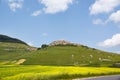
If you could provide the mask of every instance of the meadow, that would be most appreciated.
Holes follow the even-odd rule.
[[[71,46],[63,46],[65,47],[61,46],[49,47],[46,49],[42,49],[34,51],[28,51],[25,45],[25,49],[23,45],[23,47],[19,46],[21,48],[17,48],[17,50],[15,46],[15,50],[13,47],[10,47],[9,50],[5,50],[9,48],[5,48],[0,50],[0,62],[2,62],[2,64],[14,64],[12,63],[17,64],[15,63],[19,61],[19,60],[23,59],[27,60],[23,63],[21,64],[26,65],[35,65],[52,66],[77,66],[75,65],[80,66],[93,66],[91,67],[96,66],[94,67],[100,66],[104,66],[102,67],[108,66],[112,66],[114,62],[115,63],[116,63],[120,61],[120,55],[118,54],[110,53],[98,50],[95,50],[91,48],[82,47],[82,46],[77,47]]]
[[[22,44],[14,43],[6,43],[0,42],[0,80],[70,80],[78,78],[89,77],[97,76],[110,75],[120,74],[120,68],[112,68],[114,63],[119,63],[120,61],[120,55],[118,54],[107,52],[99,50],[85,46],[50,46],[44,49],[43,48],[37,49],[37,48]]]
[[[100,67],[79,67],[75,66],[77,67],[73,66],[48,66],[32,65],[1,65],[0,68],[0,80],[71,80],[77,78],[89,77],[96,76],[107,75],[120,74],[120,68],[116,68]]]

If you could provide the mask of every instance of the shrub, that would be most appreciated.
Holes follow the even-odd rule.
[[[111,66],[114,67],[119,67],[120,69],[120,63],[115,63]]]
[[[45,49],[49,46],[47,44],[42,44],[41,49]]]

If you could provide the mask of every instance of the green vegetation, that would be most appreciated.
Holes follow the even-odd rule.
[[[8,66],[2,65],[4,66],[0,66],[0,79],[3,80],[52,80],[65,79],[69,79],[69,80],[77,78],[87,77],[96,76],[107,75],[120,74],[120,69],[118,68],[108,68],[104,67],[100,68],[94,67],[73,67],[71,66],[67,67],[63,66],[65,67],[61,66],[37,66],[39,65],[31,66],[23,66],[25,65],[19,66],[14,66],[12,65]]]
[[[105,75],[120,74],[120,69],[118,68],[108,68],[111,67],[119,67],[120,65],[120,54],[118,54],[106,52],[92,48],[82,45],[71,43],[64,41],[55,42],[50,45],[43,44],[41,47],[37,49],[37,48],[29,46],[25,44],[17,42],[8,42],[0,41],[0,80],[50,80],[63,79],[67,79],[71,80],[71,79],[84,77],[97,76]],[[65,45],[59,44],[59,43],[59,42],[64,44]]]
[[[19,43],[27,45],[26,43],[18,39],[9,37],[10,36],[2,35],[0,33],[0,42],[6,42],[15,43]]]
[[[45,49],[50,45],[45,44],[44,43],[41,47],[41,49]],[[38,50],[39,50],[39,49],[38,48]]]
[[[0,42],[0,64],[14,64],[18,58],[20,56],[25,54],[26,53],[36,50],[36,48],[28,46],[24,44],[18,43],[12,43],[4,42]]]
[[[44,48],[39,49],[41,50],[35,50],[37,49],[26,45],[15,43],[0,43],[0,62],[3,62],[3,64],[6,64],[6,62],[9,62],[10,64],[21,59],[25,59],[27,60],[23,63],[21,64],[28,65],[46,65],[67,66],[73,66],[71,65],[78,66],[111,66],[115,63],[120,62],[120,55],[118,54],[110,53],[102,51],[87,47],[83,46],[51,46]]]
[[[33,52],[26,54],[23,56],[19,57],[19,59],[22,58],[28,60],[22,64],[25,64],[23,65],[28,64],[33,64],[48,65],[59,65],[68,66],[72,65],[79,66],[111,66],[113,63],[118,62],[120,61],[120,55],[111,53],[105,52],[98,50],[94,50],[91,48],[88,49],[88,48],[80,46],[76,47],[70,46],[50,46],[52,47],[47,47],[47,49],[43,49]]]

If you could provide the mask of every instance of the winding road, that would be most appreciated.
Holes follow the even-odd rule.
[[[111,76],[107,76],[95,77],[88,78],[76,79],[72,79],[75,80],[120,80],[120,75],[113,75]]]

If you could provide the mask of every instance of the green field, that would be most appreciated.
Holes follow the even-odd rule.
[[[96,67],[78,67],[68,66],[70,67],[66,66],[67,67],[63,66],[65,67],[61,66],[37,66],[39,65],[31,66],[33,65],[27,66],[26,65],[24,66],[25,65],[19,66],[11,65],[7,66],[4,65],[0,66],[0,80],[58,80],[62,79],[69,80],[77,78],[87,77],[96,76],[107,75],[120,74],[120,70],[119,68],[115,68],[99,67],[100,68]]]
[[[29,46],[24,44],[16,43],[0,42],[0,80],[57,80],[61,79],[64,80],[69,80],[78,78],[96,76],[111,75],[120,74],[120,68],[113,68],[112,64],[113,65],[115,63],[119,63],[120,61],[120,55],[118,54],[107,52],[99,50],[85,46],[81,45],[82,46],[50,46],[46,48],[42,48],[38,50],[37,48]]]
[[[120,62],[120,55],[118,54],[106,52],[92,48],[91,48],[84,46],[51,46],[44,49],[36,50],[34,50],[35,48],[25,45],[21,44],[11,43],[0,43],[0,64],[14,64],[20,60],[23,59],[27,60],[23,63],[21,64],[26,65],[44,65],[61,66],[104,66],[111,66],[115,63]]]

